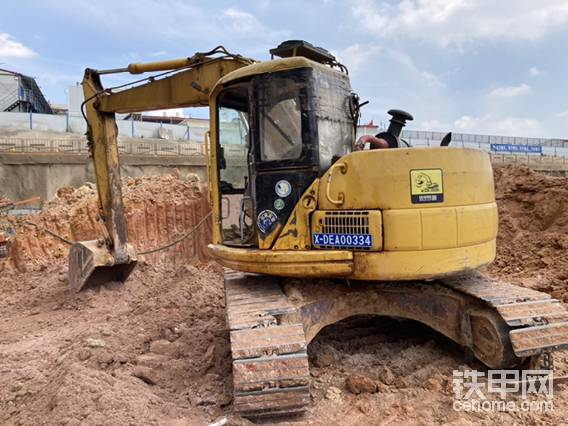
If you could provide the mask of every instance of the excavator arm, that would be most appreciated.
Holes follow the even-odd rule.
[[[196,54],[191,57],[174,60],[129,65],[125,68],[105,70],[86,69],[83,81],[84,103],[87,125],[87,137],[94,166],[98,193],[100,216],[106,232],[103,239],[75,243],[71,248],[69,258],[69,283],[77,292],[84,288],[112,281],[125,281],[137,262],[135,251],[128,243],[121,186],[117,128],[115,114],[181,107],[209,106],[209,94],[219,79],[232,71],[251,64],[253,60],[237,55],[230,54],[221,46],[209,52]],[[127,72],[133,74],[162,71],[159,75],[138,81],[139,85],[122,90],[123,85],[115,88],[104,88],[101,81],[101,75]]]

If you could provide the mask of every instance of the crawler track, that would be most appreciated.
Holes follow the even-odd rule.
[[[288,301],[276,279],[270,277],[254,276],[229,271],[225,275],[225,285],[227,308],[227,316],[229,325],[233,363],[234,389],[234,406],[236,411],[248,417],[257,417],[296,414],[303,411],[310,401],[309,388],[309,372],[306,342],[302,323],[279,324],[276,317],[286,314],[293,314],[296,310]]]
[[[225,275],[227,314],[230,329],[234,382],[234,409],[246,417],[255,417],[296,414],[304,411],[310,400],[307,345],[323,327],[354,315],[369,314],[408,318],[424,323],[466,348],[490,368],[522,368],[527,367],[552,368],[552,351],[568,347],[568,313],[559,301],[544,293],[505,283],[493,281],[474,273],[459,277],[429,282],[360,283],[337,280],[294,280],[240,273],[228,270]]]
[[[568,313],[559,300],[552,298],[549,294],[510,284],[494,281],[480,277],[473,280],[462,280],[442,281],[443,285],[484,302],[487,306],[494,309],[509,328],[509,338],[515,355],[520,358],[550,352],[568,347]]]

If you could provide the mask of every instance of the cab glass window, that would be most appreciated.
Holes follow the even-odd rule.
[[[302,156],[302,108],[299,89],[297,82],[291,79],[279,79],[278,84],[273,84],[265,88],[259,107],[260,153],[261,161],[297,160]]]

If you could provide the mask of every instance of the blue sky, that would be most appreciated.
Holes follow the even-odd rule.
[[[512,135],[568,138],[568,0],[321,0],[317,1],[285,0],[234,1],[104,0],[90,1],[20,0],[3,3],[0,19],[0,66],[36,77],[47,97],[53,102],[66,103],[66,86],[81,80],[84,67],[113,68],[139,61],[150,61],[186,56],[222,44],[232,51],[261,60],[269,58],[268,49],[287,39],[304,39],[334,52],[350,69],[353,89],[371,103],[364,109],[364,120],[387,121],[386,110],[400,107],[412,113],[416,119],[408,128]]]

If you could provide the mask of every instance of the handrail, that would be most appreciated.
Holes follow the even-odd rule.
[[[207,188],[208,186],[207,196],[208,204],[212,206],[212,200],[211,173],[212,171],[210,154],[211,150],[210,143],[210,131],[206,131],[204,134],[204,144],[206,164],[207,174]]]
[[[342,162],[337,162],[331,166],[328,172],[328,176],[326,188],[326,196],[329,202],[335,205],[343,205],[345,196],[343,192],[338,192],[338,199],[332,198],[331,193],[331,188],[332,176],[335,170],[335,169],[339,168],[341,174],[346,174],[347,170],[347,164]]]

